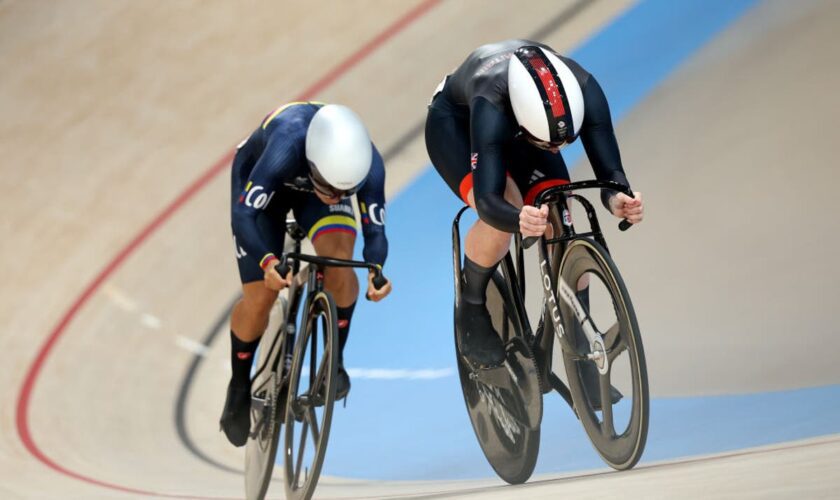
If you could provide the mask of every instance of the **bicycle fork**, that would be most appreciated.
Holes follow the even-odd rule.
[[[589,345],[589,353],[585,354],[586,359],[594,362],[600,374],[606,374],[609,369],[609,363],[603,338],[594,325],[591,318],[580,303],[574,290],[564,280],[560,279],[558,284],[554,282],[551,266],[548,260],[547,244],[544,238],[540,238],[540,265],[541,283],[544,295],[542,317],[548,316],[551,320],[555,335],[560,343],[572,351],[576,351],[573,344],[566,337],[566,333],[562,323],[562,317],[559,305],[554,290],[558,291],[559,298],[570,308],[577,318]]]

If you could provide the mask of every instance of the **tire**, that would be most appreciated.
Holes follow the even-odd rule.
[[[605,340],[606,358],[610,361],[605,373],[601,373],[596,362],[584,359],[590,350],[588,342],[578,342],[585,339],[581,326],[570,305],[558,295],[565,334],[569,345],[575,346],[576,350],[563,349],[564,365],[575,409],[587,434],[596,450],[607,464],[620,471],[633,467],[641,457],[645,447],[649,421],[649,393],[645,357],[637,321],[629,295],[617,268],[606,250],[596,242],[589,239],[577,239],[570,244],[561,262],[557,284],[559,288],[562,280],[574,290],[588,278],[588,293],[598,292],[600,299],[594,304],[588,301],[583,308]],[[605,404],[603,410],[598,411],[592,401],[610,399],[613,383],[622,384],[629,392],[629,406],[625,396],[624,402]],[[591,381],[597,375],[598,395],[587,392],[584,378],[588,373]],[[616,421],[627,415],[627,425],[621,430],[616,430]],[[614,316],[614,323],[603,320]]]
[[[539,450],[540,433],[539,422],[542,416],[542,399],[535,362],[528,346],[522,340],[521,326],[509,314],[507,305],[512,303],[509,290],[500,274],[496,273],[488,286],[487,301],[495,329],[505,340],[518,336],[508,346],[507,352],[508,366],[517,373],[518,385],[511,376],[507,384],[489,385],[471,376],[473,372],[458,350],[457,331],[455,339],[457,360],[463,394],[469,416],[477,439],[486,458],[498,476],[509,484],[519,484],[527,481],[534,469]],[[537,417],[526,415],[535,411],[539,413]],[[529,426],[523,422],[532,421]]]
[[[338,346],[336,305],[330,295],[325,292],[318,292],[313,296],[302,332],[297,336],[288,385],[288,401],[285,414],[284,462],[286,498],[296,500],[309,500],[314,493],[326,453],[336,391],[335,383],[338,363]],[[311,457],[304,461],[305,454]],[[319,336],[319,326],[323,334]]]
[[[257,409],[252,406],[251,414],[252,426],[251,433],[246,444],[245,475],[245,482],[246,498],[260,500],[264,499],[271,480],[277,452],[282,417],[285,408],[279,408],[277,397],[277,390],[273,373],[270,382],[270,387],[254,396],[263,396],[266,402],[264,407]]]

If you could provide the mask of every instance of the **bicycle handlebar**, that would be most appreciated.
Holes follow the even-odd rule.
[[[288,262],[291,259],[315,264],[320,266],[337,267],[366,268],[374,273],[373,282],[374,289],[379,290],[386,285],[388,281],[383,274],[381,269],[378,265],[365,262],[310,255],[290,252],[282,255],[280,259],[280,263],[274,267],[284,279],[292,269]]]
[[[625,194],[635,199],[634,193],[628,186],[614,181],[587,180],[549,187],[538,194],[534,202],[534,206],[538,207],[546,201],[557,201],[549,199],[559,193],[573,190],[598,188],[605,189],[611,189]],[[524,238],[522,244],[525,249],[529,248],[540,238],[531,236]],[[626,219],[623,219],[617,227],[622,231],[627,231],[633,224]]]

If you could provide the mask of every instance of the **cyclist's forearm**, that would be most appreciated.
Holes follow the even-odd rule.
[[[365,242],[363,253],[363,257],[366,262],[376,264],[380,266],[384,266],[388,252],[388,242],[383,230],[379,231],[364,232]]]
[[[608,176],[596,177],[600,180],[614,181],[629,187],[629,182],[624,172],[622,171],[612,171]],[[618,192],[608,189],[601,189],[601,199],[602,203],[607,210],[610,210],[609,200]]]
[[[262,264],[271,258],[273,252],[264,241],[260,234],[255,217],[250,216],[250,214],[234,210],[232,214],[232,226],[237,246],[242,248],[246,254],[251,256]]]
[[[614,181],[629,186],[623,167],[619,148],[612,123],[612,119],[607,100],[601,88],[594,77],[590,77],[583,91],[586,105],[586,119],[581,134],[581,139],[597,179],[604,181]],[[601,199],[605,207],[609,210],[609,200],[616,191],[602,190]]]
[[[521,211],[506,201],[503,196],[493,193],[487,193],[476,200],[476,208],[481,220],[498,230],[509,233],[515,233],[519,231],[519,212]]]

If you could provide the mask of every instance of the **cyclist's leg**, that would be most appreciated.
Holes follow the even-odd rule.
[[[230,326],[231,354],[231,378],[228,386],[226,399],[220,423],[229,441],[236,446],[242,446],[246,443],[250,425],[250,374],[255,352],[261,337],[268,323],[269,313],[278,293],[265,287],[262,278],[262,270],[254,259],[245,255],[238,258],[240,274],[242,281],[242,298],[236,302],[231,312]],[[237,255],[242,254],[237,247]]]
[[[242,285],[242,298],[236,302],[231,313],[231,336],[235,351],[232,357],[232,365],[234,377],[242,381],[242,372],[250,373],[250,359],[268,323],[269,312],[279,293],[265,287],[263,282],[264,274],[257,258],[246,253],[234,240],[238,268]],[[275,253],[279,255],[283,251],[285,232],[285,219],[288,209],[281,206],[277,206],[258,214],[256,222],[261,236]],[[239,344],[247,344],[247,348],[250,352],[242,351],[236,352],[236,348],[246,348]]]
[[[456,310],[456,319],[460,351],[475,364],[486,366],[500,364],[504,359],[504,347],[499,336],[495,333],[485,304],[487,287],[497,264],[507,251],[511,235],[497,230],[479,219],[469,231],[466,238],[464,264],[462,268],[462,291]],[[449,104],[444,97],[438,95],[430,106],[425,129],[427,151],[436,169],[456,196],[475,209],[472,193],[472,174],[470,168],[471,159],[468,114]],[[509,201],[522,203],[515,186],[510,181],[505,193]]]
[[[443,95],[437,95],[430,106],[425,127],[425,135],[427,150],[435,168],[455,195],[475,210],[475,205],[472,186],[470,131],[469,114],[450,104]],[[482,268],[489,269],[488,280],[493,268],[505,254],[509,246],[511,235],[496,229],[479,219],[468,232],[464,249],[467,259]],[[515,206],[521,206],[523,200],[509,177],[504,197]]]
[[[255,258],[244,251],[234,238],[235,253],[242,285],[242,297],[233,307],[230,320],[231,360],[231,376],[220,424],[230,442],[236,446],[242,446],[246,443],[250,425],[250,374],[255,350],[267,325],[270,311],[278,292],[267,289],[263,283],[263,272]],[[285,215],[287,211],[281,207],[259,214],[257,222],[261,234],[275,251],[282,251],[285,227]],[[240,192],[235,159],[232,191],[235,197]]]
[[[475,263],[485,267],[494,267],[502,259],[509,249],[512,234],[501,231],[479,219],[468,232],[465,241],[465,254]],[[511,177],[507,177],[507,182],[504,194],[504,199],[517,208],[521,208],[524,203],[518,187]],[[475,210],[475,205],[473,189],[469,187],[465,202]],[[467,181],[471,185],[471,172]]]
[[[231,319],[232,335],[246,343],[255,342],[260,338],[267,324],[268,314],[278,293],[267,289],[262,285],[263,271],[259,265],[259,256],[249,255],[233,237],[238,269],[242,286],[243,297],[237,302],[232,310]],[[285,218],[289,208],[276,201],[258,214],[256,221],[260,235],[273,251],[278,254],[283,250],[285,235]],[[248,178],[248,174],[258,157],[252,146],[255,141],[253,136],[239,145],[233,161],[231,176],[231,203],[232,207],[240,202],[240,198]]]
[[[278,292],[266,288],[261,276],[259,280],[242,284],[242,296],[233,307],[231,314],[231,330],[235,337],[243,343],[250,343],[258,341],[261,337],[267,325],[271,308],[277,297]]]
[[[304,202],[295,208],[295,218],[310,239],[317,255],[342,259],[352,259],[356,236],[356,227],[354,210],[350,199],[345,199],[334,205],[325,205],[314,194],[306,195]],[[336,305],[339,345],[338,355],[339,371],[337,382],[337,399],[343,398],[349,390],[350,386],[349,376],[344,368],[343,355],[349,335],[350,325],[359,292],[358,278],[352,268],[327,267],[324,271],[324,288],[332,295]]]

